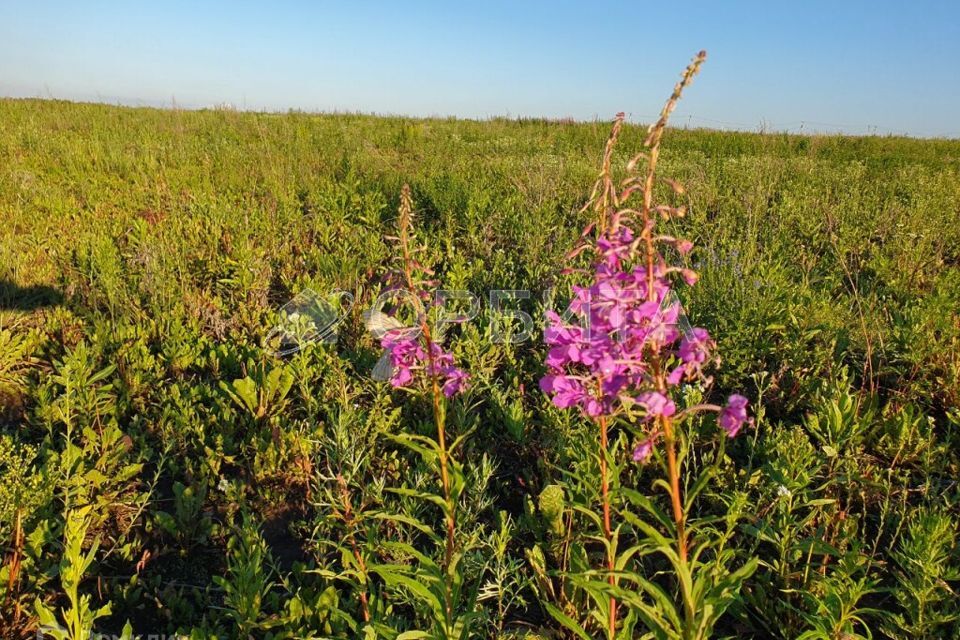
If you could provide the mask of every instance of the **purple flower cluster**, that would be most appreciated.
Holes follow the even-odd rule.
[[[387,352],[393,371],[390,382],[393,387],[408,387],[421,375],[428,377],[436,376],[440,379],[444,395],[449,398],[459,393],[466,388],[468,374],[455,366],[453,356],[436,343],[430,343],[432,353],[430,358],[420,338],[420,333],[408,330],[398,331],[388,331],[381,341],[381,345]]]
[[[591,286],[573,288],[574,296],[569,310],[580,322],[568,325],[557,313],[549,312],[545,340],[550,349],[546,361],[548,374],[539,381],[541,388],[559,408],[576,407],[592,419],[611,415],[635,406],[641,407],[647,420],[660,416],[670,418],[678,409],[670,396],[670,389],[684,382],[704,378],[703,367],[710,359],[714,343],[707,331],[701,328],[680,330],[681,307],[672,287],[672,275],[677,274],[689,284],[696,282],[697,274],[687,269],[668,267],[660,254],[655,255],[651,278],[646,264],[636,264],[637,240],[629,227],[621,225],[614,231],[601,234],[596,243],[598,257]],[[735,436],[746,419],[746,398],[732,395],[731,404],[721,413],[720,424],[730,437]],[[640,461],[649,455],[659,433],[653,433],[637,447],[633,457]],[[691,250],[690,242],[669,239],[682,254]]]
[[[623,404],[640,404],[649,416],[672,415],[677,408],[667,395],[655,390],[648,351],[658,351],[662,362],[674,363],[665,381],[673,386],[699,375],[713,344],[706,330],[697,328],[684,335],[678,326],[680,306],[672,292],[668,271],[660,260],[655,266],[652,295],[648,293],[648,275],[644,265],[629,266],[629,260],[634,251],[634,234],[630,228],[622,225],[616,233],[602,235],[596,243],[600,257],[591,287],[575,287],[570,311],[582,321],[577,325],[565,324],[555,312],[548,313],[550,323],[545,332],[545,341],[551,347],[546,362],[550,373],[541,380],[541,388],[552,397],[554,404],[562,408],[577,406],[589,417],[614,414]]]

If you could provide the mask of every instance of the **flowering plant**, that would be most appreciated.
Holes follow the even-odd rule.
[[[582,321],[579,325],[568,324],[555,312],[548,312],[549,325],[545,332],[545,342],[551,347],[546,360],[549,373],[541,379],[540,386],[559,408],[577,407],[591,419],[628,412],[636,405],[642,408],[646,421],[675,416],[676,408],[669,391],[684,382],[709,381],[702,370],[716,346],[704,328],[682,329],[682,308],[673,290],[672,274],[679,273],[688,284],[696,283],[696,273],[689,269],[668,266],[662,254],[656,252],[652,279],[644,264],[629,264],[640,257],[633,230],[620,220],[617,228],[604,232],[596,242],[597,261],[592,285],[585,287],[575,286],[570,311]],[[735,436],[747,420],[746,397],[734,394],[729,399],[729,406],[722,410],[720,424],[730,437]],[[646,458],[660,432],[654,430],[650,439],[637,446],[634,456],[638,461]],[[653,241],[682,247],[684,254],[692,249],[692,243],[660,235]]]
[[[442,394],[449,398],[461,392],[466,386],[468,375],[454,364],[453,356],[434,341],[425,345],[420,333],[402,330],[392,330],[382,338],[381,345],[385,350],[392,369],[390,380],[392,386],[400,388],[407,387],[418,379],[424,377],[429,380],[436,379],[440,381]]]
[[[597,518],[604,543],[606,584],[586,579],[580,581],[597,602],[606,602],[604,610],[593,612],[610,640],[618,635],[618,603],[625,602],[635,614],[622,621],[624,634],[639,616],[651,629],[669,637],[704,637],[724,607],[731,585],[753,571],[753,564],[719,579],[710,570],[695,576],[703,546],[690,557],[687,520],[691,497],[684,498],[681,486],[681,450],[687,441],[680,429],[684,418],[700,411],[717,411],[718,424],[727,437],[735,437],[750,420],[744,395],[731,394],[724,407],[701,403],[679,411],[675,397],[680,385],[710,382],[704,367],[714,360],[715,343],[706,329],[689,327],[674,289],[677,279],[694,286],[699,274],[688,268],[671,264],[662,248],[684,257],[694,248],[692,242],[657,233],[657,218],[681,217],[684,207],[654,206],[652,200],[660,141],[670,113],[706,57],[702,51],[685,71],[657,121],[650,127],[645,143],[646,150],[627,163],[628,177],[617,186],[611,175],[612,156],[625,116],[618,114],[604,154],[603,167],[590,201],[597,217],[582,234],[585,241],[569,257],[588,251],[594,254],[592,278],[588,286],[574,286],[568,313],[579,322],[570,323],[551,311],[543,339],[550,348],[546,360],[547,372],[539,385],[559,409],[575,408],[598,426],[601,516]],[[614,494],[620,467],[610,457],[610,430],[619,424],[636,433],[632,459],[643,463],[661,449],[666,458],[666,489],[672,505],[672,524],[651,501],[634,491],[629,497],[659,522],[670,525],[672,548],[662,544],[667,538],[629,512],[623,517],[646,535],[647,540],[618,556],[619,527],[614,526]],[[685,612],[663,611],[667,601],[661,589],[642,576],[625,570],[634,554],[642,554],[649,543],[672,562]],[[587,632],[562,612],[552,609],[555,618],[585,638]],[[657,607],[619,585],[623,578],[634,581]],[[704,486],[709,473],[694,483],[695,488]],[[676,193],[683,193],[678,183],[670,183]],[[639,206],[630,202],[639,193]],[[645,159],[646,171],[637,171]],[[703,589],[690,589],[703,582]]]
[[[429,316],[430,286],[435,284],[432,270],[422,265],[414,255],[423,248],[414,246],[413,215],[413,203],[409,185],[403,185],[398,223],[399,236],[390,238],[397,241],[400,252],[397,258],[399,267],[388,274],[387,281],[389,290],[412,303],[413,326],[405,326],[393,315],[384,314],[378,306],[366,314],[367,327],[380,340],[384,353],[374,370],[374,378],[387,379],[394,388],[410,388],[425,385],[449,398],[465,390],[469,376],[455,365],[453,356],[441,346],[443,327],[433,328]]]
[[[395,493],[420,499],[429,505],[439,507],[444,521],[445,536],[434,534],[431,526],[407,514],[395,514],[391,517],[397,522],[411,525],[442,550],[439,562],[407,543],[392,542],[390,548],[416,560],[415,567],[409,568],[394,564],[374,564],[369,570],[379,575],[388,586],[412,593],[433,614],[433,635],[422,634],[415,637],[468,638],[477,615],[474,608],[476,593],[465,589],[460,560],[465,550],[458,544],[456,527],[458,506],[466,486],[466,478],[462,464],[455,458],[456,451],[468,434],[462,434],[452,443],[448,442],[447,423],[447,401],[467,388],[469,375],[455,364],[453,355],[441,347],[442,327],[435,327],[430,321],[428,287],[436,283],[429,279],[433,272],[416,261],[413,228],[413,201],[409,186],[404,185],[401,194],[398,225],[399,268],[389,274],[391,288],[412,301],[413,326],[407,327],[394,317],[375,309],[367,315],[368,326],[379,339],[385,352],[374,369],[374,378],[388,379],[392,387],[406,389],[430,400],[437,439],[409,433],[393,434],[392,439],[419,455],[428,466],[438,473],[441,491],[437,493],[424,492],[406,487],[392,489]]]

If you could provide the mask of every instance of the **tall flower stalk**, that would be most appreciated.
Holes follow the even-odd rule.
[[[426,372],[429,380],[432,410],[437,433],[439,452],[439,462],[444,499],[446,503],[446,540],[444,562],[445,569],[450,565],[455,545],[456,505],[451,499],[446,432],[446,420],[440,376],[446,377],[447,395],[453,395],[459,380],[463,379],[462,372],[453,366],[452,357],[441,349],[433,339],[428,317],[422,303],[421,288],[414,275],[421,267],[414,257],[411,249],[413,204],[409,185],[404,185],[401,194],[401,202],[399,210],[399,240],[404,278],[416,306],[417,322],[427,363]],[[391,354],[391,358],[397,368],[397,376],[404,376],[402,364],[406,360],[400,354],[410,353],[406,341],[412,338],[394,340],[389,337],[382,344]],[[451,589],[446,589],[445,607],[449,618],[452,614]],[[418,360],[423,361],[423,356],[414,348]]]
[[[404,585],[415,594],[423,594],[422,583],[426,582],[430,590],[423,596],[434,611],[440,637],[462,637],[468,632],[471,616],[457,616],[460,584],[456,574],[459,560],[456,543],[457,506],[465,485],[462,469],[452,455],[460,440],[450,444],[446,422],[446,401],[466,388],[468,375],[455,365],[453,356],[441,346],[437,329],[430,322],[431,296],[428,289],[436,284],[431,278],[433,273],[418,261],[416,255],[421,249],[415,245],[413,226],[413,204],[410,188],[405,184],[401,193],[398,223],[399,266],[391,275],[390,286],[406,297],[413,314],[413,326],[405,326],[393,317],[377,312],[379,319],[371,323],[377,326],[385,352],[383,362],[389,367],[389,379],[392,386],[428,396],[436,429],[436,441],[410,434],[399,434],[395,439],[421,455],[427,463],[438,467],[442,491],[442,508],[445,525],[442,565],[438,565],[411,547],[404,550],[420,561],[419,572],[413,577],[382,566],[374,569],[389,583]],[[436,497],[409,490],[395,490],[399,493],[416,496],[437,504]],[[430,531],[423,523],[415,522],[420,531]]]
[[[618,425],[637,434],[633,460],[643,463],[661,443],[666,461],[666,486],[672,509],[678,573],[685,574],[688,562],[687,524],[678,458],[678,420],[696,411],[713,410],[720,412],[719,426],[732,438],[747,420],[745,397],[732,395],[726,408],[704,404],[678,412],[674,394],[680,384],[710,382],[703,372],[715,346],[706,329],[687,327],[674,286],[678,279],[692,286],[699,278],[693,270],[669,264],[662,248],[683,257],[694,248],[691,242],[657,233],[657,219],[683,216],[683,207],[655,206],[653,198],[661,139],[672,110],[706,58],[703,51],[687,67],[656,122],[649,127],[643,150],[627,163],[627,177],[618,184],[612,176],[612,157],[623,123],[623,114],[617,114],[604,154],[601,172],[585,210],[592,206],[597,217],[584,232],[585,243],[570,253],[593,252],[593,278],[588,286],[574,286],[570,311],[580,322],[571,325],[552,312],[544,338],[550,349],[546,361],[548,372],[539,384],[558,408],[577,408],[598,427],[599,439],[600,500],[609,598],[605,632],[608,638],[616,637],[618,621],[618,573],[609,471],[610,431]],[[697,614],[693,597],[684,585],[682,597],[689,629]],[[682,194],[682,188],[671,181],[674,191]],[[639,206],[631,204],[639,193]]]

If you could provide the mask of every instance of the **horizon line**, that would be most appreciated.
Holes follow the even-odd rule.
[[[240,106],[227,101],[204,104],[178,102],[173,95],[170,100],[150,100],[112,96],[58,98],[48,91],[48,96],[0,94],[0,101],[64,102],[70,104],[92,105],[130,109],[150,109],[162,111],[188,111],[192,112],[215,111],[267,115],[348,116],[417,120],[448,120],[483,123],[501,120],[518,122],[527,121],[538,121],[560,125],[610,123],[614,117],[602,118],[596,113],[593,118],[579,118],[575,116],[525,115],[505,113],[476,116],[436,113],[428,115],[381,111],[367,111],[359,109],[313,109],[300,107],[273,108]],[[687,124],[669,124],[669,129],[762,135],[786,135],[802,137],[900,138],[924,141],[960,141],[960,131],[942,134],[914,134],[889,130],[881,132],[876,125],[846,125],[810,120],[796,120],[779,126],[763,118],[756,126],[688,114],[677,119],[687,120]],[[625,110],[627,125],[646,126],[657,121],[660,115],[635,114]],[[691,125],[692,119],[727,126]],[[867,128],[867,133],[853,133],[845,128]],[[815,127],[827,127],[834,130],[823,130]]]

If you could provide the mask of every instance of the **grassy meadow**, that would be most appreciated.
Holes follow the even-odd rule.
[[[507,303],[540,321],[548,288],[563,307],[580,275],[561,273],[592,214],[582,210],[596,178],[611,124],[497,119],[489,121],[142,109],[52,101],[0,100],[0,539],[5,552],[0,575],[0,638],[165,634],[187,638],[600,638],[605,636],[603,579],[590,580],[604,552],[591,512],[599,503],[594,425],[575,412],[559,410],[538,387],[547,351],[539,324],[525,343],[492,341],[493,325],[505,321],[486,301],[490,289],[530,290],[531,297]],[[658,198],[680,198],[688,213],[659,227],[696,243],[686,262],[700,274],[696,287],[678,290],[691,321],[710,330],[721,358],[711,385],[684,392],[718,404],[733,391],[748,396],[755,423],[735,439],[690,441],[681,483],[698,494],[688,509],[714,541],[701,560],[718,618],[703,635],[655,631],[682,600],[670,563],[651,549],[649,527],[668,506],[657,465],[632,462],[633,440],[616,428],[609,448],[621,549],[637,546],[627,568],[647,582],[620,582],[622,637],[875,638],[957,638],[960,627],[960,141],[875,137],[809,136],[667,129],[658,173],[684,184],[682,196],[658,184]],[[453,329],[447,346],[471,377],[468,389],[445,405],[446,428],[457,438],[455,564],[443,553],[444,512],[432,453],[408,446],[435,435],[429,402],[372,377],[381,349],[359,313],[383,289],[392,260],[402,185],[410,184],[423,265],[434,266],[439,287],[474,292],[484,301],[476,318]],[[331,342],[310,344],[294,355],[278,358],[263,343],[282,305],[304,290],[351,292],[357,301]],[[646,127],[625,125],[613,162],[616,172],[642,147]],[[754,558],[752,570],[724,594],[721,581]]]

